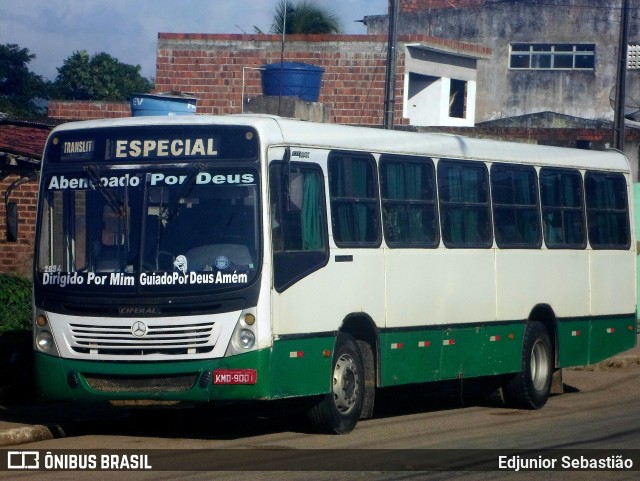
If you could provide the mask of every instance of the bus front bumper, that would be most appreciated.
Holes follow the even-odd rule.
[[[270,349],[264,349],[227,358],[186,361],[156,362],[103,362],[65,359],[34,352],[36,386],[40,398],[44,400],[145,400],[198,402],[236,400],[254,400],[270,398],[269,387]]]

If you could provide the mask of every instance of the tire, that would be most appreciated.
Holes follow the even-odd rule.
[[[505,386],[505,397],[508,404],[514,407],[528,409],[541,409],[546,403],[550,393],[554,363],[553,362],[552,346],[549,335],[544,325],[539,322],[535,321],[527,324],[524,337],[522,355],[522,371],[510,379]]]
[[[314,429],[318,432],[333,434],[346,434],[352,431],[360,418],[362,411],[365,391],[364,368],[361,354],[357,344],[353,337],[347,334],[340,333],[337,337],[332,364],[332,376],[331,381],[332,391],[310,408],[308,415]]]

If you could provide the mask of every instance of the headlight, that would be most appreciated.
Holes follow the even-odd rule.
[[[251,330],[245,329],[241,329],[243,330],[238,331],[237,337],[237,341],[238,347],[245,349],[249,349],[253,347],[255,343],[255,334]]]
[[[51,350],[54,344],[52,335],[49,331],[43,330],[39,332],[36,338],[36,342],[37,346],[40,351],[47,352]]]
[[[256,348],[257,342],[257,326],[259,323],[256,318],[255,308],[250,308],[240,313],[240,314],[228,344],[225,356],[232,356],[244,354]]]

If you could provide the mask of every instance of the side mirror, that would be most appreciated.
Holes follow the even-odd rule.
[[[17,242],[18,238],[18,207],[16,202],[6,202],[6,237],[8,242]]]

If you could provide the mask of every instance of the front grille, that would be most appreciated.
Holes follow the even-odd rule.
[[[84,376],[87,383],[92,389],[102,392],[123,392],[130,393],[134,392],[147,393],[182,392],[187,391],[193,387],[197,381],[198,373],[192,374],[184,374],[158,377],[144,376],[107,376],[92,374],[85,374]]]
[[[69,325],[69,334],[68,339],[70,347],[76,353],[93,355],[138,356],[158,354],[165,355],[176,355],[197,354],[211,352],[215,346],[214,322],[178,325],[174,324],[153,324],[149,323],[143,325],[146,332],[140,331],[139,337],[133,336],[132,325],[102,325],[73,323]]]

